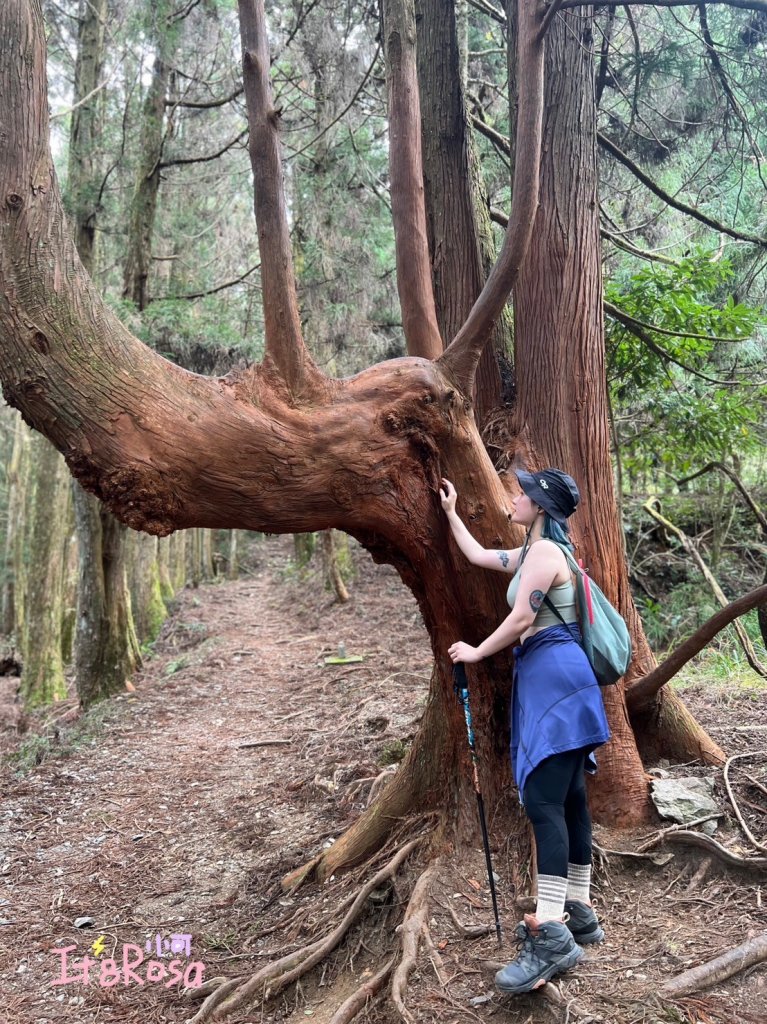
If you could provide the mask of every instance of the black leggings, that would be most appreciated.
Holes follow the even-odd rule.
[[[590,865],[592,858],[592,841],[591,820],[587,802],[584,774],[586,753],[580,749],[549,756],[529,776],[525,784],[524,807],[533,827],[536,841],[538,874],[567,877],[567,864]]]

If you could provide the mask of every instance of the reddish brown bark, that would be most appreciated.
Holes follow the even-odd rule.
[[[15,59],[0,60],[0,92],[6,109],[6,146],[0,148],[0,331],[3,341],[2,380],[7,398],[63,451],[74,474],[128,524],[158,535],[189,526],[296,532],[338,527],[358,537],[377,558],[392,563],[417,597],[434,649],[436,667],[424,723],[401,771],[382,799],[327,856],[323,871],[361,858],[400,817],[413,810],[441,809],[454,837],[474,830],[463,717],[453,695],[446,649],[458,636],[476,644],[505,613],[504,577],[471,568],[453,546],[436,492],[442,474],[460,483],[461,512],[482,544],[491,548],[509,545],[504,492],[482,446],[468,401],[480,352],[522,261],[538,199],[538,165],[543,103],[543,51],[538,38],[542,10],[524,0],[519,17],[520,132],[512,217],[501,257],[458,337],[439,361],[410,358],[375,366],[348,381],[328,381],[309,360],[298,326],[275,122],[268,86],[268,56],[261,0],[240,0],[259,238],[268,266],[263,282],[268,351],[264,364],[216,380],[185,372],[144,347],[108,312],[81,266],[66,231],[47,142],[43,39],[38,0],[7,0],[0,10],[4,38],[20,40],[24,74]],[[611,495],[601,338],[598,240],[593,217],[577,218],[578,209],[594,203],[594,182],[577,161],[593,158],[593,138],[575,138],[555,122],[585,92],[588,39],[565,54],[562,29],[552,61],[561,83],[550,97],[548,130],[552,132],[537,245],[519,288],[519,365],[527,367],[520,407],[523,441],[547,460],[572,467],[585,491],[582,540],[594,567],[608,567],[607,590],[631,611]],[[509,779],[504,723],[510,665],[506,654],[471,671],[473,712],[486,802],[491,807]],[[613,780],[615,801],[600,804],[613,818],[641,816],[647,793],[619,690],[609,696],[616,741],[608,750],[607,778]],[[561,168],[578,180],[578,188],[566,191]],[[577,90],[562,69],[581,74]],[[541,248],[549,245],[557,273]]]
[[[418,22],[418,68],[420,91],[425,193],[431,265],[438,319],[442,336],[450,340],[457,334],[481,292],[495,257],[495,250],[478,161],[472,142],[461,78],[455,7],[437,0],[420,0]],[[485,346],[477,371],[474,393],[475,415],[481,428],[489,414],[502,406],[501,380],[496,349],[508,359],[511,353],[511,333],[508,318],[501,317],[494,327],[490,343]]]
[[[416,63],[416,32],[413,0],[384,0],[382,7],[387,90],[390,127],[389,140],[389,159],[393,225],[394,223],[398,290],[407,349],[411,355],[434,359],[442,353],[443,345],[437,323],[427,239],[421,144],[421,122]]]
[[[507,300],[527,252],[533,230],[535,211],[538,205],[544,96],[544,44],[539,34],[545,7],[534,0],[519,0],[517,14],[517,58],[518,80],[525,85],[520,89],[516,125],[516,137],[525,141],[515,162],[512,189],[512,205],[504,244],[498,259],[482,291],[466,321],[441,358],[442,363],[448,373],[452,374],[465,393],[471,394],[478,361],[494,324]]]
[[[243,57],[243,79],[248,111],[249,133],[249,150],[255,185],[255,207],[260,253],[266,340],[265,365],[273,364],[289,394],[298,396],[306,389],[316,388],[321,378],[304,344],[301,330],[284,193],[281,155],[278,132],[280,113],[273,105],[269,75],[270,55],[262,0],[239,0],[240,27]]]
[[[625,611],[632,608],[613,493],[605,383],[601,269],[597,196],[595,125],[590,123],[592,74],[590,22],[577,16],[565,15],[551,24],[547,36],[544,134],[547,142],[542,160],[540,205],[527,257],[514,290],[518,430],[539,465],[565,466],[575,477],[581,491],[581,503],[572,523],[580,553],[609,598]],[[593,807],[602,820],[638,821],[647,814],[647,788],[620,687],[603,690],[613,738],[600,755],[600,773],[591,794]],[[634,635],[639,625],[632,611]]]
[[[599,584],[626,617],[634,641],[635,653],[629,678],[649,672],[655,665],[631,597],[612,482],[608,413],[605,384],[602,291],[596,172],[596,126],[594,117],[590,21],[567,13],[552,21],[547,34],[546,106],[540,204],[531,244],[514,293],[519,434],[536,465],[565,466],[577,479],[583,499],[572,522],[579,553]],[[647,811],[647,785],[625,701],[624,686],[603,690],[613,737],[600,756],[600,771],[592,791],[592,805],[599,818],[620,823],[640,820]],[[677,753],[717,760],[720,751],[699,728],[675,694],[663,693],[651,711]],[[640,730],[654,733],[645,719]]]

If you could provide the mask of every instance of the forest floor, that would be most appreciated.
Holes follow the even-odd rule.
[[[286,894],[279,880],[343,832],[365,804],[372,779],[398,760],[417,727],[430,676],[431,654],[416,605],[391,568],[377,567],[361,552],[349,604],[336,605],[316,575],[300,579],[290,568],[290,541],[275,537],[254,545],[250,572],[239,580],[183,590],[132,691],[79,716],[74,700],[25,722],[19,717],[14,679],[0,679],[0,1020],[5,1024],[154,1024],[187,1021],[198,1006],[163,981],[146,980],[148,964],[171,944],[192,984],[203,964],[205,977],[244,975],[330,930],[339,919],[339,905],[372,874],[369,868]],[[606,1024],[767,1021],[767,971],[763,964],[694,996],[671,1003],[656,998],[662,982],[767,929],[767,898],[761,899],[765,874],[746,874],[713,858],[704,872],[705,851],[675,845],[653,860],[609,856],[597,872],[594,896],[608,939],[558,982],[559,1008],[539,993],[516,998],[494,991],[492,961],[512,960],[518,908],[510,883],[509,844],[494,832],[491,807],[491,832],[505,940],[500,952],[493,935],[471,940],[458,935],[450,911],[468,926],[492,920],[480,846],[445,866],[433,885],[429,925],[436,953],[422,951],[408,991],[408,1007],[414,1021],[602,1022]],[[422,864],[415,853],[393,882],[370,895],[368,908],[337,949],[298,983],[230,1018],[231,1024],[313,1021],[328,1024],[339,1005],[399,947],[396,929]],[[756,752],[739,763],[764,780],[763,745],[767,688],[687,690],[686,700],[727,752]],[[750,853],[723,793],[722,774],[693,766],[668,768],[672,774],[713,774],[726,812],[717,836],[732,850]],[[767,794],[748,783],[737,791],[754,832],[767,835]],[[103,962],[133,944],[144,961],[127,984],[103,971]],[[595,833],[604,848],[632,850],[666,824],[659,821],[637,835]],[[399,1019],[384,991],[357,1019],[382,1024]],[[324,663],[341,648],[366,660],[341,666]],[[96,961],[83,983],[83,957]]]

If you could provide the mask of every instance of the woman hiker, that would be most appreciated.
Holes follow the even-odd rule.
[[[536,911],[516,927],[521,946],[518,957],[496,974],[496,984],[503,992],[520,993],[540,987],[551,977],[575,965],[584,955],[578,944],[599,942],[605,937],[590,903],[591,849],[591,821],[587,803],[584,772],[597,769],[592,751],[610,737],[600,689],[590,664],[579,642],[575,587],[563,548],[571,549],[566,520],[575,510],[580,497],[574,478],[555,468],[534,473],[515,471],[523,493],[514,499],[511,520],[527,529],[523,546],[512,550],[486,550],[471,535],[456,512],[457,490],[444,478],[440,495],[456,543],[472,564],[514,575],[506,596],[512,612],[477,648],[459,640],[448,649],[452,662],[475,663],[515,643],[511,735],[511,756],[514,779],[536,840],[538,882]]]

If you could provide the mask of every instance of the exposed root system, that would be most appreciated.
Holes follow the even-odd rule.
[[[435,861],[419,878],[414,888],[402,923],[399,927],[402,949],[402,957],[394,973],[392,984],[392,1000],[402,1018],[410,1024],[413,1019],[405,1004],[408,984],[408,978],[416,963],[420,941],[428,936],[429,890],[439,863]],[[430,951],[433,959],[435,951],[429,937]],[[437,960],[433,963],[438,963],[439,958],[437,953]],[[437,968],[439,977],[440,964]]]
[[[220,1020],[249,1004],[256,998],[270,999],[307,973],[337,947],[352,926],[360,917],[371,893],[390,880],[410,854],[422,841],[418,838],[406,843],[387,864],[362,887],[342,920],[330,934],[297,950],[262,968],[250,977],[233,979],[223,984],[207,998],[190,1024],[203,1024],[212,1019]]]

